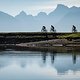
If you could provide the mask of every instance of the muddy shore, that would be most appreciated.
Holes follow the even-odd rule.
[[[21,51],[19,50],[33,51],[39,51],[52,52],[68,52],[72,51],[75,52],[73,51],[77,52],[76,51],[80,52],[80,42],[69,41],[66,39],[54,39],[52,40],[41,41],[35,42],[24,43],[16,44],[0,44],[0,50],[17,50]]]

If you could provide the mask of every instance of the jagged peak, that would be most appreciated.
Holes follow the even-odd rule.
[[[19,15],[27,15],[26,12],[22,11],[21,11]]]
[[[62,4],[58,4],[57,7],[58,8],[68,8],[68,7]]]
[[[71,9],[78,9],[80,7],[72,6]]]
[[[43,16],[48,15],[44,12],[40,12],[39,14],[38,12],[38,16]]]
[[[28,15],[23,11],[22,11],[17,15],[14,17],[24,17]]]

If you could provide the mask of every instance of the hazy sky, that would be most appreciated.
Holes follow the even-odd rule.
[[[24,11],[28,14],[36,15],[38,13],[42,11],[43,12],[49,13],[56,8],[57,4],[64,4],[70,7],[71,6],[78,6],[79,8],[80,4],[80,0],[0,0],[0,11],[3,11],[12,15],[15,15],[19,13],[19,12],[23,10]]]

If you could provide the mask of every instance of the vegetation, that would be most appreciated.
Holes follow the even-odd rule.
[[[47,30],[45,26],[43,26],[41,32],[22,32],[8,33],[0,33],[0,44],[11,44],[24,43],[31,42],[44,41],[54,39],[80,39],[80,33],[76,31],[78,30],[76,28],[73,24],[72,31],[73,32],[67,33],[60,33],[56,32],[56,30],[54,26],[52,24],[51,27],[50,32],[47,32]]]
[[[66,39],[70,38],[71,39],[80,39],[80,33],[78,31],[77,33],[65,34],[57,37],[59,38]]]

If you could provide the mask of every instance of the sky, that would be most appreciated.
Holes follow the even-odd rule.
[[[0,11],[2,11],[9,14],[14,16],[20,13],[21,11],[25,11],[27,14],[36,15],[40,12],[46,12],[48,14],[52,11],[57,7],[57,4],[63,4],[69,7],[74,6],[80,7],[80,0],[0,0]]]

